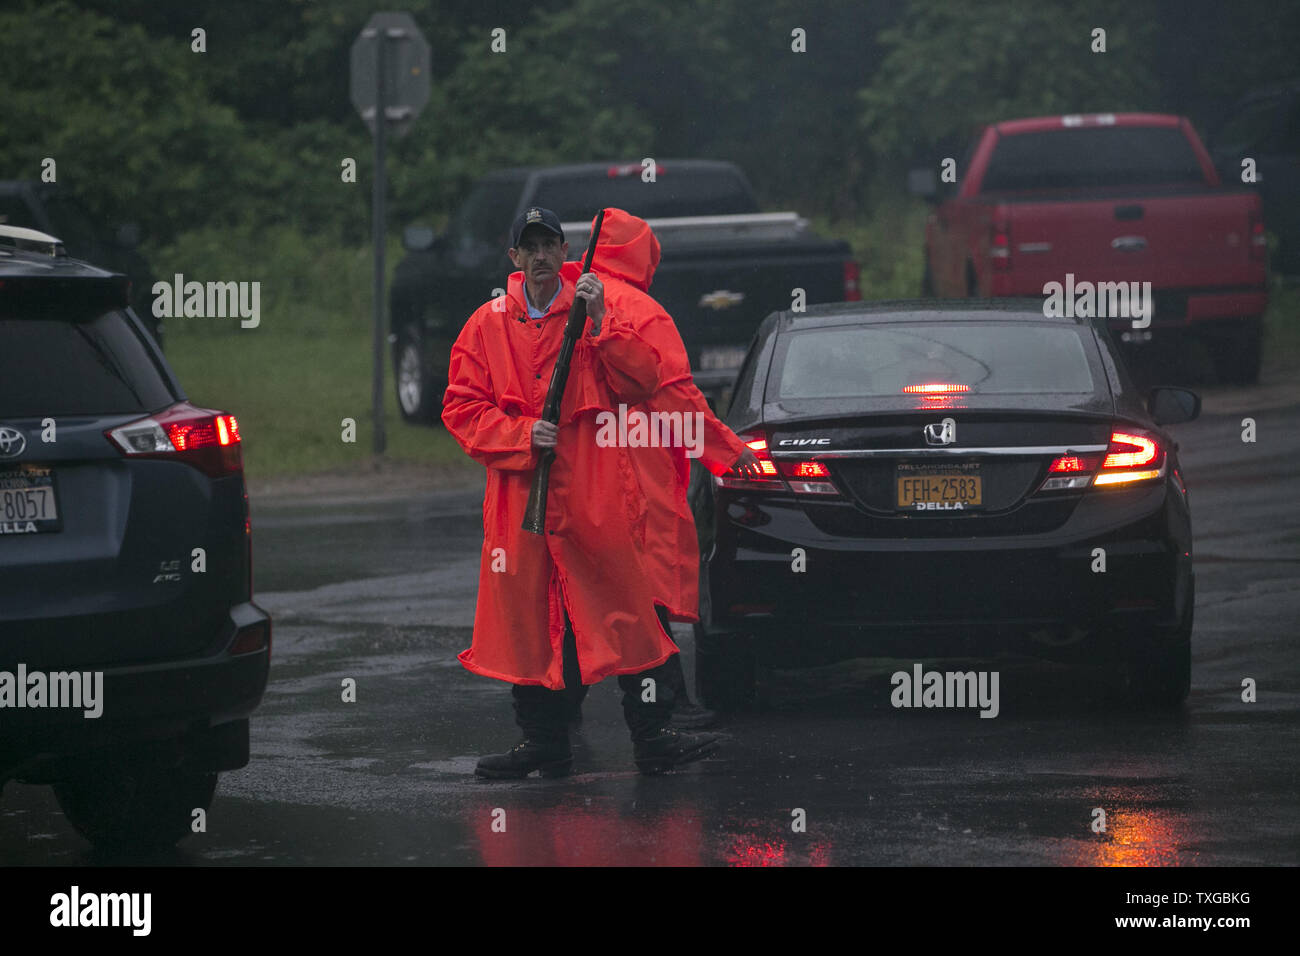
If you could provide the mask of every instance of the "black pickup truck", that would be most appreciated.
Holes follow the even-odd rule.
[[[773,310],[790,309],[800,288],[807,304],[858,299],[858,268],[847,243],[820,238],[794,213],[761,213],[746,177],[736,165],[723,161],[665,159],[652,166],[638,162],[516,168],[490,173],[477,181],[441,237],[425,226],[408,226],[402,240],[409,253],[396,269],[390,296],[391,335],[397,395],[401,412],[408,421],[436,421],[440,413],[451,346],[470,313],[503,289],[513,268],[506,253],[511,223],[522,210],[535,205],[555,210],[563,224],[572,259],[582,256],[591,222],[599,208],[618,207],[647,220],[661,243],[661,260],[650,292],[675,320],[691,361],[696,384],[715,404],[726,395],[758,325]]]

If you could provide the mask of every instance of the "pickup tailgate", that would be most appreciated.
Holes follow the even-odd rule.
[[[1246,192],[1205,191],[1173,195],[1093,198],[1051,201],[1037,200],[1001,201],[1009,222],[1010,266],[1006,274],[1012,287],[999,293],[1040,295],[1046,282],[1064,282],[1068,272],[1078,281],[1151,282],[1153,290],[1224,289],[1262,284],[1263,263],[1251,256],[1252,214],[1259,200]]]

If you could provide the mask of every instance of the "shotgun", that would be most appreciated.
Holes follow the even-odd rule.
[[[587,300],[575,295],[565,327],[561,346],[549,385],[541,418],[549,422],[557,423],[575,345],[585,326],[587,317]],[[543,534],[547,505],[550,468],[555,456],[554,447],[541,450],[539,462],[534,474],[522,529],[535,534]],[[598,214],[589,241],[582,269],[582,275],[590,271],[605,212],[603,208]]]

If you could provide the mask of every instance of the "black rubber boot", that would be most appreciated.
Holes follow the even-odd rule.
[[[645,774],[658,774],[668,772],[676,767],[702,759],[715,752],[721,744],[721,735],[709,733],[691,734],[663,727],[657,734],[634,741],[634,759],[639,771]]]
[[[676,654],[666,664],[674,682],[675,697],[672,714],[672,726],[683,729],[702,729],[711,727],[719,720],[716,712],[701,706],[691,700],[687,691],[681,660],[681,654]]]
[[[566,696],[564,690],[552,690],[536,685],[513,685],[512,692],[516,721],[523,732],[523,740],[508,752],[481,757],[476,767],[476,775],[493,779],[516,779],[525,777],[537,769],[546,777],[563,777],[571,771],[572,755],[568,737]]]
[[[493,779],[517,779],[525,777],[535,770],[540,771],[543,777],[553,778],[567,776],[572,769],[572,756],[567,737],[562,740],[535,740],[527,737],[507,753],[488,755],[480,758],[475,771],[477,776]]]
[[[634,746],[634,759],[639,770],[647,774],[664,773],[676,767],[705,757],[717,750],[721,737],[715,734],[691,734],[669,729],[669,724],[677,699],[679,678],[674,678],[674,667],[681,668],[671,657],[666,663],[637,674],[619,676],[619,683],[623,693],[623,708]],[[648,685],[645,679],[653,679],[653,685]]]

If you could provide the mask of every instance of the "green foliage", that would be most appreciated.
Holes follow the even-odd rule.
[[[326,330],[370,334],[372,309],[373,251],[369,243],[346,247],[327,237],[305,233],[288,223],[264,228],[251,225],[191,230],[157,252],[152,263],[160,280],[169,281],[178,272],[188,280],[260,281],[261,324],[257,329],[243,330],[236,319],[174,318],[165,321],[168,349],[173,336],[182,333],[201,338],[285,333],[308,337]],[[402,253],[398,241],[390,239],[385,253],[389,278]]]
[[[977,128],[998,120],[1050,114],[1151,109],[1158,86],[1149,66],[1155,46],[1152,0],[1097,0],[1083,8],[1069,0],[1037,0],[1033,3],[999,0],[976,4],[960,4],[937,0],[909,0],[901,23],[879,35],[887,53],[868,86],[860,94],[862,127],[868,131],[871,146],[881,154],[902,159],[931,158],[939,147],[956,148]],[[1106,52],[1092,52],[1092,29],[1100,27],[1106,30]]]

